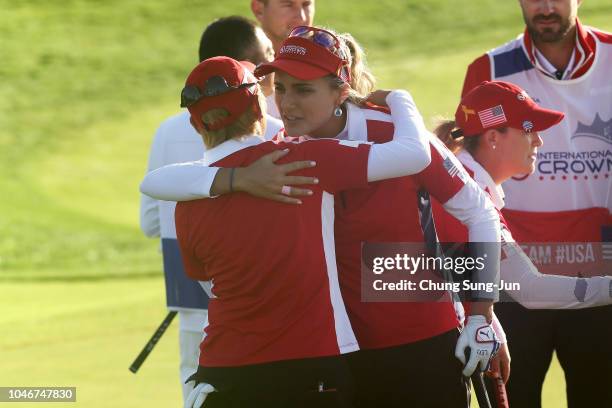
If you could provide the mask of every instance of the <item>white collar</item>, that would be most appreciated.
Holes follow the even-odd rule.
[[[259,135],[251,135],[238,139],[234,139],[228,140],[213,148],[205,151],[202,161],[204,164],[208,166],[242,149],[264,143],[264,140]]]
[[[480,187],[488,193],[497,210],[501,210],[505,204],[504,199],[505,195],[501,185],[496,185],[490,175],[473,157],[470,153],[462,149],[457,155],[457,157],[463,165],[474,173],[473,177]]]
[[[556,78],[556,72],[558,71],[546,58],[538,49],[534,47],[534,53],[536,61],[540,69],[546,72],[552,76],[552,77]],[[575,54],[577,52],[573,51],[569,62],[566,68],[563,73],[562,80],[565,80],[570,78],[573,72],[575,64]]]
[[[368,140],[367,128],[367,124],[363,110],[359,107],[351,103],[346,103],[347,113],[347,125],[345,128],[348,132],[347,138],[351,140],[364,141]]]

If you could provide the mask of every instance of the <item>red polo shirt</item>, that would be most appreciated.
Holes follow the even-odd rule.
[[[464,187],[465,183],[454,170],[458,163],[452,154],[436,139],[432,139],[430,144],[432,160],[425,170],[415,175],[370,183],[368,188],[342,192],[336,201],[336,244],[342,292],[361,349],[375,349],[410,343],[438,335],[459,326],[450,297],[448,302],[361,302],[361,242],[424,242],[424,237],[419,214],[417,192],[423,188],[442,203],[448,201]],[[394,128],[390,116],[372,109],[362,109],[367,127],[367,140],[376,143],[384,143],[392,138]]]
[[[247,166],[262,156],[275,150],[289,148],[290,152],[280,161],[313,160],[318,163],[316,167],[298,172],[302,175],[318,177],[319,185],[310,186],[314,196],[303,198],[303,205],[295,206],[256,198],[244,193],[229,194],[217,198],[178,203],[176,210],[176,228],[186,272],[194,280],[212,280],[215,297],[209,303],[209,325],[205,330],[207,335],[201,346],[200,365],[209,367],[246,365],[274,361],[334,355],[357,350],[357,344],[340,293],[336,265],[334,234],[334,193],[340,190],[366,187],[369,144],[331,140],[313,140],[295,144],[264,142],[252,137],[244,141],[231,140],[206,152],[205,157],[206,164],[222,167],[236,167]]]

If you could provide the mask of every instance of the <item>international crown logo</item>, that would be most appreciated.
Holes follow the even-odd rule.
[[[572,139],[584,137],[593,138],[612,144],[612,117],[607,121],[605,123],[597,113],[593,122],[590,126],[584,124],[580,122],[578,122],[577,128],[574,134],[571,138]]]

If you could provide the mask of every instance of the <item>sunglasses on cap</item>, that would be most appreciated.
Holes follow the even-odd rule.
[[[290,37],[297,37],[306,39],[322,47],[341,60],[341,64],[338,68],[336,75],[345,82],[350,83],[351,79],[349,59],[345,51],[341,46],[341,43],[337,36],[326,30],[320,28],[309,26],[298,26],[293,29],[289,36]]]
[[[340,40],[332,33],[326,30],[315,27],[307,26],[298,26],[293,29],[289,35],[289,37],[298,37],[307,39],[318,45],[323,47],[348,63],[348,58],[341,46]]]
[[[223,76],[213,76],[208,79],[205,84],[203,93],[196,85],[188,85],[184,87],[181,93],[181,107],[190,107],[205,97],[213,97],[221,95],[234,90],[247,88],[257,84],[257,82],[251,83],[244,83],[237,86],[229,85]]]

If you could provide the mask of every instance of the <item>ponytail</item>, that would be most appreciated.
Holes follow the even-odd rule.
[[[352,35],[348,33],[337,34],[332,30],[326,29],[336,35],[340,41],[340,45],[346,55],[350,57],[348,61],[351,79],[349,84],[349,93],[347,101],[357,105],[363,105],[367,99],[368,95],[374,90],[376,80],[374,76],[368,68],[365,54],[362,48]],[[330,75],[328,78],[333,89],[341,88],[346,83],[336,75]]]
[[[457,132],[456,122],[453,120],[445,120],[443,119],[438,121],[438,123],[433,132],[446,146],[451,152],[455,154],[464,149],[472,154],[476,151],[480,141],[481,135],[477,135],[466,137],[462,136],[460,132]]]
[[[368,68],[365,53],[362,48],[352,35],[347,32],[338,36],[348,49],[351,60],[349,64],[351,79],[350,85],[351,89],[348,99],[351,102],[359,104],[363,103],[369,94],[374,90],[375,84],[375,78]]]

